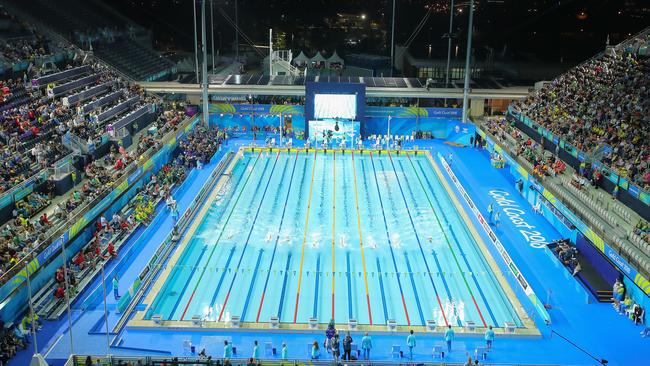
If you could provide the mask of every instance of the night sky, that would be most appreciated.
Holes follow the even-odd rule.
[[[608,34],[612,43],[616,43],[650,25],[650,0],[476,0],[474,49],[493,49],[498,55],[505,51],[507,57],[514,60],[577,61],[587,58],[602,50]],[[388,55],[392,0],[238,0],[240,28],[257,44],[267,44],[269,26],[277,33],[285,32],[288,47],[310,53],[316,50],[331,51],[335,49],[342,53],[361,52]],[[178,49],[193,51],[192,14],[192,0],[103,0],[153,32],[157,48],[172,45]],[[429,6],[433,7],[429,19],[411,46],[412,53],[425,57],[430,44],[433,58],[446,54],[446,41],[441,38],[447,31],[449,19],[449,1],[398,0],[397,4],[396,43],[404,43],[423,17]],[[214,0],[215,46],[227,53],[231,49],[234,37],[233,29],[217,11],[219,7],[234,19],[234,0]],[[338,14],[364,15],[368,23],[377,27],[353,32],[328,27],[328,19],[335,19]],[[467,26],[467,0],[457,0],[454,29],[463,52]],[[354,46],[345,43],[352,35],[363,40]]]

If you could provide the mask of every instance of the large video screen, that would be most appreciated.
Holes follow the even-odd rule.
[[[352,94],[315,94],[314,99],[314,119],[345,119],[352,120],[356,119],[356,112],[357,106],[356,104],[357,96]]]
[[[331,137],[333,141],[345,140],[349,145],[353,142],[355,138],[360,135],[360,121],[343,121],[321,120],[316,121],[309,121],[309,138],[319,142],[324,140],[326,136]]]

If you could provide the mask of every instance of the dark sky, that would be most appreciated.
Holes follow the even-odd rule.
[[[517,59],[536,59],[548,61],[571,60],[582,60],[602,50],[608,34],[613,43],[641,30],[650,23],[650,1],[633,0],[478,0],[475,15],[475,44],[477,49],[489,47],[500,53],[505,46],[509,57]],[[268,28],[273,26],[274,32],[285,31],[288,37],[294,35],[293,49],[304,48],[308,51],[337,49],[342,53],[351,52],[388,53],[386,32],[390,31],[391,0],[238,0],[240,26],[255,43],[267,44]],[[192,0],[104,0],[109,4],[144,26],[153,30],[158,45],[172,43],[185,50],[193,50]],[[326,27],[325,19],[335,17],[337,13],[364,14],[381,28],[370,32],[368,41],[354,47],[344,46],[344,40],[350,35]],[[447,8],[449,1],[398,0],[397,4],[396,43],[404,43],[426,12],[425,5],[432,5],[436,9]],[[413,53],[425,54],[429,44],[433,45],[433,57],[442,54],[446,43],[440,38],[448,29],[449,16],[446,9],[432,12],[427,22],[412,44]],[[225,49],[232,45],[234,30],[219,13],[218,8],[234,19],[234,0],[214,0],[215,44]],[[461,54],[467,27],[467,0],[457,0],[458,9],[465,9],[455,17],[455,31],[459,36]]]

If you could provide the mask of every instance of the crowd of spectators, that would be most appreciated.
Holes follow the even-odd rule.
[[[521,131],[502,118],[496,119],[492,118],[486,120],[484,126],[490,133],[502,141],[507,141],[508,137],[515,141],[513,148],[515,154],[531,163],[533,167],[533,173],[536,177],[541,178],[548,176],[554,176],[565,173],[566,165],[562,160],[551,154],[546,154],[540,144],[528,137],[525,137]]]
[[[647,221],[641,219],[637,224],[633,230],[634,234],[638,235],[642,240],[649,244],[650,244],[650,226]]]
[[[66,46],[51,40],[38,33],[27,23],[19,20],[7,12],[4,8],[0,7],[0,18],[3,22],[3,28],[0,32],[0,60],[6,64],[11,65],[23,61],[33,62],[38,58],[48,56],[67,48]]]
[[[646,189],[650,186],[650,59],[634,53],[629,53],[622,47],[615,47],[607,50],[604,54],[574,68],[551,82],[538,92],[513,105],[515,111],[523,114],[534,122],[588,154],[596,149],[603,149],[602,162],[617,172],[619,176],[624,177]],[[648,36],[643,36],[643,43],[648,43]]]
[[[201,126],[197,126],[196,130],[189,134],[187,139],[180,142],[179,145],[181,152],[176,158],[175,163],[183,166],[187,168],[199,167],[208,162],[218,149],[225,136],[224,131],[214,130],[208,130]]]

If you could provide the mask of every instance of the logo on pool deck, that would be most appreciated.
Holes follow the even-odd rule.
[[[527,222],[525,217],[526,211],[522,209],[516,201],[507,198],[510,194],[507,192],[499,190],[492,190],[488,192],[496,202],[503,210],[504,213],[516,227],[521,229],[519,231],[521,234],[532,247],[537,248],[543,248],[547,243],[546,238],[532,225]]]

